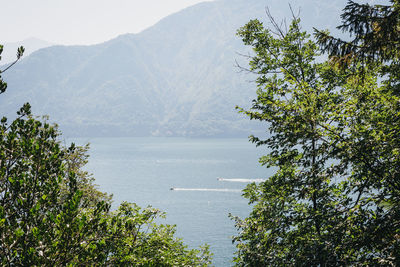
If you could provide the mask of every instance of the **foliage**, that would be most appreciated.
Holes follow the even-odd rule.
[[[109,205],[99,202],[97,206],[88,212],[80,212],[80,204],[82,197],[82,192],[78,190],[76,174],[65,169],[65,154],[74,150],[74,145],[64,150],[56,140],[58,133],[56,129],[45,122],[40,122],[30,116],[30,107],[27,103],[19,112],[19,117],[8,126],[6,118],[2,118],[0,147],[1,155],[1,192],[1,199],[0,222],[2,264],[33,265],[64,265],[81,256],[82,248],[82,242],[88,242],[88,246],[98,241],[94,240],[88,241],[104,224],[103,214],[108,211]],[[61,194],[62,183],[66,186],[65,193]]]
[[[15,64],[23,55],[25,49],[22,46],[18,48],[17,53],[17,59],[8,66],[3,70],[0,70],[0,74],[3,73]],[[0,94],[1,94],[5,92],[7,87],[7,83],[1,78],[1,74],[0,76]],[[0,45],[0,61],[1,59],[1,55],[3,51],[3,45]]]
[[[82,191],[82,196],[81,207],[94,207],[99,200],[105,201],[107,203],[111,204],[112,200],[112,195],[99,191],[94,183],[95,181],[93,175],[82,169],[88,162],[89,157],[87,153],[89,149],[89,143],[84,146],[76,146],[73,144],[73,149],[66,151],[65,157],[66,159],[65,166],[68,171],[76,173],[77,181],[77,186],[80,191]],[[61,192],[63,194],[67,193],[67,190]],[[62,187],[67,187],[63,183]]]
[[[284,266],[288,265],[305,266],[394,265],[399,261],[399,246],[398,187],[399,156],[398,151],[398,126],[393,123],[399,119],[398,107],[399,99],[378,82],[376,76],[383,69],[380,64],[371,62],[367,65],[355,64],[350,68],[340,68],[336,61],[321,62],[321,49],[300,29],[299,19],[295,18],[286,32],[268,14],[274,29],[268,30],[257,20],[250,21],[237,32],[246,45],[252,45],[255,55],[250,60],[250,70],[258,75],[256,82],[258,87],[257,96],[250,111],[240,110],[253,119],[267,122],[270,136],[264,140],[251,135],[251,141],[258,145],[267,145],[270,154],[259,159],[262,165],[276,168],[276,173],[260,185],[252,184],[245,189],[244,195],[254,206],[249,217],[243,220],[234,216],[239,233],[234,239],[238,249],[235,261],[238,266]]]
[[[175,227],[170,225],[158,225],[153,222],[157,217],[164,217],[165,214],[156,209],[149,207],[142,210],[136,204],[122,203],[118,210],[114,212],[109,223],[109,241],[110,247],[108,264],[115,265],[144,266],[205,266],[211,264],[207,245],[199,250],[188,250],[178,238],[174,237]]]
[[[400,2],[397,0],[390,0],[390,5],[373,5],[356,3],[352,1],[348,2],[341,17],[343,22],[338,28],[345,32],[348,32],[352,38],[349,42],[332,36],[326,31],[315,30],[315,34],[318,41],[324,51],[329,53],[332,61],[338,62],[341,66],[346,67],[360,63],[364,65],[376,62],[384,63],[380,75],[382,79],[386,80],[386,86],[400,93],[400,55],[399,51],[400,31]]]
[[[18,117],[10,123],[3,116],[0,126],[0,265],[30,266],[121,265],[148,266],[204,266],[210,264],[210,254],[207,247],[197,249],[189,249],[178,239],[174,237],[175,226],[154,224],[154,220],[164,216],[161,212],[150,207],[143,210],[134,204],[124,203],[115,211],[110,211],[111,196],[98,191],[93,184],[93,177],[81,169],[87,162],[87,146],[81,147],[72,144],[68,147],[62,146],[59,140],[60,134],[56,126],[32,116],[29,104],[25,104],[18,113]],[[6,89],[6,84],[2,82],[2,88]]]
[[[338,28],[350,34],[351,41],[347,41],[331,36],[326,32],[316,31],[316,37],[323,50],[329,53],[330,61],[341,67],[355,68],[360,65],[363,73],[357,77],[352,77],[353,81],[357,104],[357,109],[352,111],[357,113],[356,120],[347,124],[352,133],[346,141],[349,152],[346,158],[353,164],[353,170],[359,182],[358,189],[360,193],[366,191],[374,191],[370,200],[376,208],[375,216],[369,220],[364,235],[364,240],[379,248],[378,256],[392,264],[400,264],[400,213],[398,208],[400,204],[400,158],[399,154],[400,146],[400,52],[400,4],[398,0],[390,0],[388,5],[378,5],[360,4],[349,1],[342,15],[342,24]],[[366,90],[360,82],[364,80],[364,72],[379,64],[379,71],[374,75],[380,82],[380,87],[375,90]]]

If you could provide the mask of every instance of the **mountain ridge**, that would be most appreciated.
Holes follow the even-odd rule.
[[[57,121],[66,136],[183,136],[194,137],[243,136],[264,131],[263,126],[250,121],[245,117],[234,110],[235,105],[249,107],[256,91],[255,84],[247,82],[255,78],[249,74],[241,73],[235,66],[235,59],[244,65],[247,61],[236,52],[250,52],[235,35],[237,29],[254,17],[265,18],[265,0],[219,0],[198,4],[171,15],[161,20],[153,26],[137,34],[124,34],[105,42],[91,46],[53,46],[36,51],[4,74],[4,78],[9,84],[8,92],[0,99],[0,103],[11,116],[10,111],[16,111],[23,102],[29,101],[33,107],[34,114],[49,114],[52,121]],[[279,14],[288,14],[290,8],[280,9],[281,1],[268,1],[271,6],[271,12],[277,8]]]

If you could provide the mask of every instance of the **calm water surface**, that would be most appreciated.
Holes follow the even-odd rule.
[[[216,177],[252,179],[268,177],[269,171],[259,165],[258,158],[265,153],[265,148],[257,148],[245,139],[195,139],[173,138],[81,138],[72,140],[81,145],[89,142],[91,146],[89,163],[87,169],[94,174],[101,191],[105,191],[114,195],[113,208],[123,201],[135,202],[143,207],[151,205],[168,213],[165,223],[177,224],[177,236],[182,237],[185,243],[191,247],[196,247],[205,243],[209,244],[213,255],[213,265],[218,266],[232,266],[231,262],[235,248],[231,241],[231,237],[236,233],[233,222],[228,217],[229,213],[242,217],[246,217],[250,210],[246,200],[241,195],[241,191],[247,183],[240,182],[218,181]],[[169,190],[173,187],[183,190]]]

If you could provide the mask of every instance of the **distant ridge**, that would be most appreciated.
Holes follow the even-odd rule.
[[[1,43],[2,44],[4,49],[2,54],[1,55],[1,65],[9,63],[15,60],[18,47],[23,46],[25,47],[24,57],[26,57],[37,50],[51,46],[56,44],[49,42],[36,38],[32,37],[21,41]]]

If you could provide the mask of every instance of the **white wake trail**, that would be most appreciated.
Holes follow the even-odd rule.
[[[223,188],[219,189],[213,188],[181,188],[173,187],[169,189],[175,191],[202,191],[219,192],[241,192],[241,190],[239,189],[229,189]]]
[[[238,178],[222,178],[218,177],[217,179],[218,181],[231,182],[247,183],[251,183],[253,182],[258,183],[266,181],[263,179],[254,179]]]

